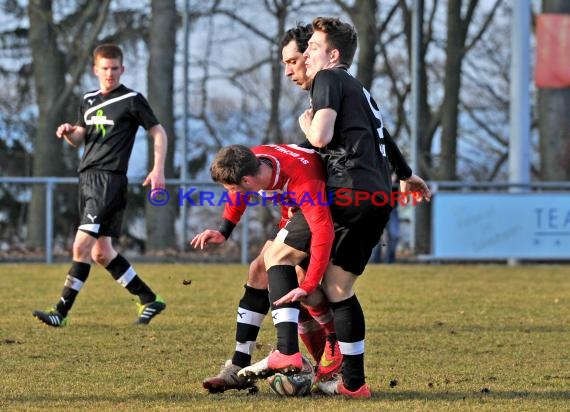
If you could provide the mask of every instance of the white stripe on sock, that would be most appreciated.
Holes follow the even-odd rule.
[[[289,322],[298,323],[299,313],[299,309],[287,307],[283,308],[280,308],[272,311],[271,313],[274,325],[284,322]]]
[[[255,341],[249,341],[245,342],[236,342],[236,346],[235,350],[242,353],[249,355],[251,355],[253,352],[255,345]]]
[[[236,318],[237,323],[241,323],[260,327],[266,315],[238,307],[237,316],[237,320]]]
[[[131,265],[127,270],[117,281],[121,286],[126,287],[132,280],[137,275]]]
[[[339,343],[340,350],[343,355],[359,355],[364,353],[365,349],[365,344],[363,339],[362,341],[354,342],[343,342],[339,341],[338,344]]]
[[[81,290],[84,285],[84,282],[68,274],[64,283],[64,286],[69,288],[78,292]]]

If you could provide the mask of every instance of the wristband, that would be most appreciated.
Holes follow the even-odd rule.
[[[226,241],[230,236],[232,232],[236,225],[236,224],[226,219],[224,219],[221,224],[218,230],[225,237]]]

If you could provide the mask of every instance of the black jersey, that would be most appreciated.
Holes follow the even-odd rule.
[[[80,173],[88,169],[105,171],[126,174],[137,130],[140,125],[147,130],[159,123],[144,96],[124,86],[120,86],[106,95],[102,94],[100,90],[86,93],[80,106],[77,125],[86,128],[85,141],[85,150],[78,169]]]
[[[314,78],[311,89],[311,104],[315,114],[319,109],[332,108],[337,114],[332,139],[326,147],[319,149],[327,169],[327,186],[331,188],[348,188],[372,192],[381,191],[388,194],[391,190],[390,166],[386,153],[385,144],[382,131],[382,122],[378,107],[361,83],[345,70],[338,68],[320,70]]]

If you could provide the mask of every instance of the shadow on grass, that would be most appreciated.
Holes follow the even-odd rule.
[[[85,402],[99,402],[122,403],[131,401],[142,402],[189,402],[204,401],[208,402],[227,401],[270,401],[283,399],[269,393],[261,393],[251,394],[245,391],[232,391],[221,394],[184,394],[172,393],[117,395],[72,395],[68,394],[40,395],[29,394],[3,398],[10,403],[17,403],[24,402],[32,404],[40,403]],[[547,400],[551,401],[564,400],[570,400],[570,390],[568,391],[504,391],[472,392],[432,391],[428,392],[420,391],[373,391],[372,400],[392,402],[401,401],[435,401],[456,402],[474,400],[521,400],[536,401]],[[317,394],[303,399],[308,401],[317,400],[329,400],[336,399],[324,395]]]

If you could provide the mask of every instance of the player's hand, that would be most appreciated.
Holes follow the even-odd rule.
[[[303,299],[307,296],[307,292],[303,289],[299,287],[291,290],[291,291],[281,298],[274,302],[274,305],[278,306],[287,303],[298,301]]]
[[[56,136],[61,139],[67,137],[72,134],[76,130],[76,126],[74,126],[68,123],[63,123],[57,128],[56,132]]]
[[[68,123],[63,123],[57,128],[56,132],[56,136],[61,139],[63,139],[70,145],[76,148],[82,143],[85,135],[85,129],[81,127],[72,125]]]
[[[195,248],[199,248],[203,250],[207,244],[222,244],[227,240],[220,231],[208,229],[195,236],[190,242],[191,246]]]
[[[164,172],[156,169],[153,169],[147,176],[144,181],[143,180],[142,186],[146,186],[151,185],[151,190],[153,190],[157,188],[164,188],[165,186],[165,179]]]
[[[311,109],[306,109],[300,116],[298,120],[299,122],[300,127],[306,136],[309,135],[310,129],[312,123],[313,115],[313,110]]]
[[[400,181],[400,188],[403,193],[408,194],[414,198],[414,203],[420,203],[424,200],[428,202],[431,200],[431,192],[429,188],[423,179],[413,173],[408,180]],[[405,198],[406,203],[408,203],[408,195]]]

